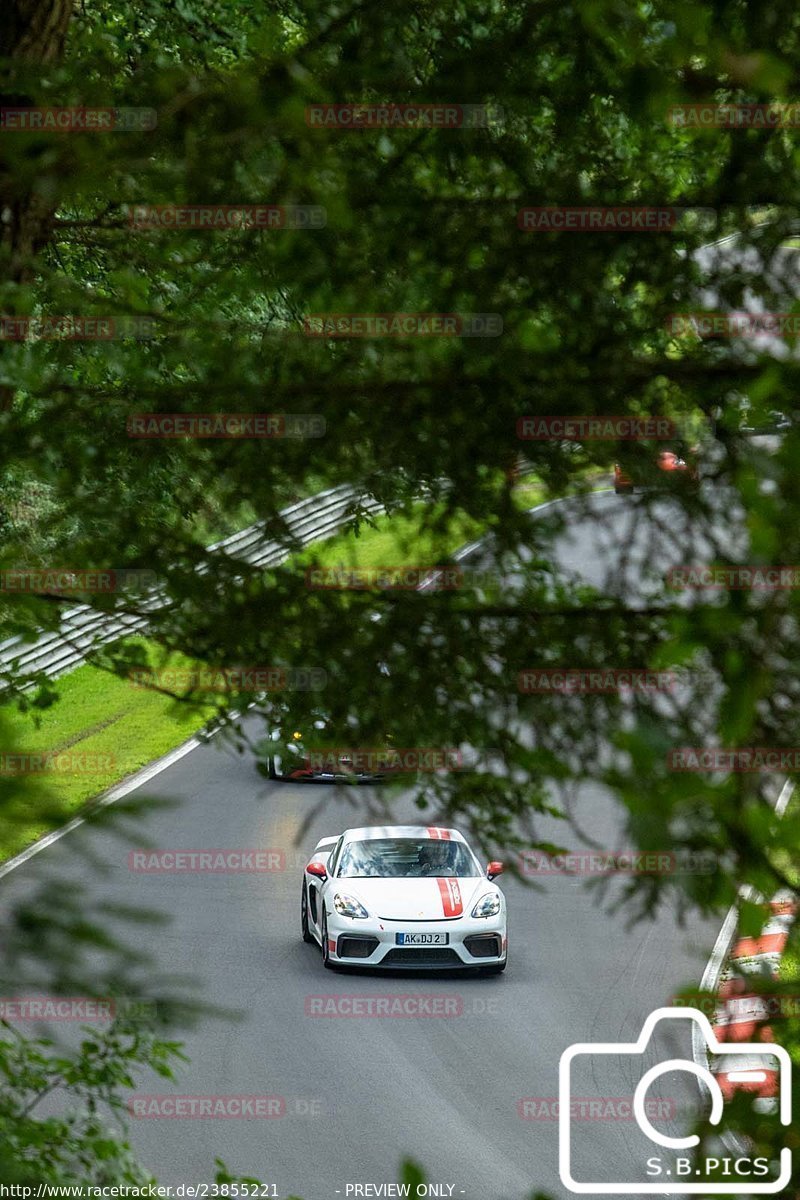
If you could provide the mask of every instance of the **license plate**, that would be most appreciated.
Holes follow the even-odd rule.
[[[421,933],[396,933],[396,945],[411,946],[447,945],[449,941],[449,933]]]

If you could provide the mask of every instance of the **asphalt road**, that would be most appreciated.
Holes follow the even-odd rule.
[[[404,1153],[424,1164],[429,1180],[457,1198],[526,1197],[537,1187],[556,1197],[569,1195],[558,1179],[557,1121],[522,1119],[519,1101],[557,1097],[559,1055],[572,1041],[632,1041],[646,1016],[703,971],[719,922],[679,929],[670,910],[627,930],[622,914],[610,915],[581,879],[550,875],[538,891],[509,881],[510,965],[505,975],[484,980],[465,976],[335,974],[323,971],[318,950],[299,939],[301,867],[318,838],[360,821],[369,789],[337,789],[269,783],[255,773],[252,761],[214,743],[194,751],[159,775],[147,790],[172,801],[146,818],[139,837],[158,848],[272,848],[285,856],[285,869],[263,874],[140,874],[129,869],[126,846],[108,831],[83,826],[1,881],[0,898],[4,908],[51,875],[80,878],[98,902],[162,909],[170,924],[147,932],[148,949],[167,976],[192,976],[207,1003],[241,1011],[240,1020],[203,1019],[185,1040],[191,1063],[181,1069],[178,1087],[154,1079],[142,1080],[138,1093],[267,1095],[284,1097],[286,1114],[275,1119],[133,1119],[133,1149],[165,1184],[211,1182],[215,1154],[235,1170],[276,1185],[276,1195],[318,1200],[357,1194],[347,1185],[395,1183]],[[606,494],[559,544],[563,566],[600,579],[614,554],[630,543],[631,500]],[[371,997],[406,995],[449,998],[457,1010],[446,1017],[319,1017],[306,1014],[307,998],[320,994]],[[601,1179],[613,1182],[631,1155],[632,1121],[608,1120],[581,1123],[581,1161]],[[607,849],[620,849],[620,817],[606,795],[586,787],[577,800],[578,817],[592,838]],[[592,1096],[631,1097],[631,1076],[624,1062],[615,1059],[591,1075]],[[95,879],[80,852],[85,846],[107,869]],[[400,798],[394,811],[398,821],[419,817],[409,800]],[[679,1100],[696,1096],[692,1082],[668,1093]]]

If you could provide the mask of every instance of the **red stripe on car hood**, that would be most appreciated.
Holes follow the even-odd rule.
[[[438,885],[445,917],[456,917],[461,915],[463,911],[463,906],[459,882],[454,878],[437,878]]]

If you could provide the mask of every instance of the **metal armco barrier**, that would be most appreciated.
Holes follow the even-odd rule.
[[[23,676],[39,672],[52,679],[82,663],[94,648],[147,628],[147,616],[97,614],[89,605],[80,605],[64,612],[59,630],[42,634],[33,642],[18,635],[0,642],[0,676]],[[279,514],[286,526],[288,534],[303,546],[336,533],[345,525],[357,502],[361,512],[376,513],[385,511],[379,502],[361,497],[348,485],[340,485],[285,508]],[[265,522],[259,522],[206,548],[211,553],[218,552],[258,567],[277,566],[292,553],[284,544],[265,535]],[[140,607],[155,612],[164,600],[163,592],[154,588],[141,599]]]

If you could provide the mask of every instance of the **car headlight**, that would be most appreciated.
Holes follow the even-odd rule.
[[[496,915],[500,912],[501,904],[500,897],[496,892],[488,893],[481,897],[474,907],[471,914],[474,918],[488,918]]]
[[[368,912],[360,902],[353,897],[343,894],[336,894],[334,897],[334,907],[339,914],[343,916],[355,918],[365,918],[369,916]]]

